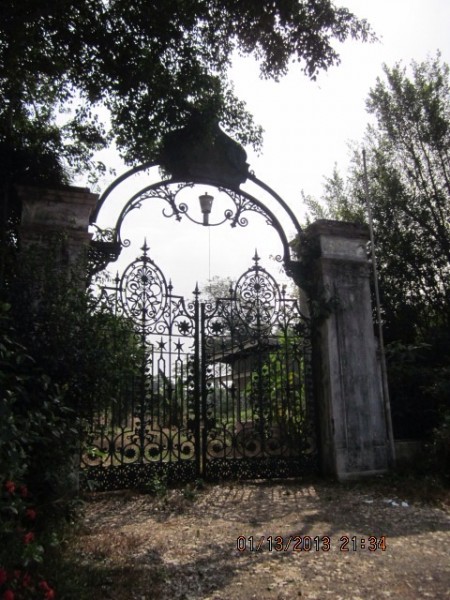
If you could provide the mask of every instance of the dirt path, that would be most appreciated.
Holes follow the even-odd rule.
[[[438,507],[402,495],[388,486],[343,486],[322,482],[305,484],[292,481],[287,483],[256,482],[211,486],[194,493],[188,488],[172,490],[163,499],[131,493],[93,494],[86,505],[83,530],[74,549],[79,564],[91,571],[92,598],[122,600],[224,600],[265,599],[288,600],[297,598],[347,600],[385,599],[450,598],[450,507],[442,502]]]

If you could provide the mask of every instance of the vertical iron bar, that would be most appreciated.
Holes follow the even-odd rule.
[[[145,433],[145,407],[146,385],[147,355],[145,333],[145,314],[143,310],[143,319],[141,335],[142,358],[140,375],[139,398],[139,413],[140,425],[139,430],[140,456],[139,463],[143,465],[144,459]]]
[[[206,348],[206,342],[205,327],[206,321],[205,308],[205,304],[202,302],[200,306],[201,310],[201,317],[200,321],[201,325],[200,332],[200,388],[201,410],[201,422],[202,426],[201,431],[201,441],[202,473],[203,477],[207,471],[207,446],[208,426],[206,404],[207,406],[207,389],[206,380],[207,360],[205,348]]]
[[[258,387],[258,403],[260,422],[259,427],[261,446],[261,456],[263,457],[266,449],[265,438],[264,397],[264,389],[268,387],[268,383],[263,381],[263,367],[264,365],[262,357],[263,351],[264,351],[262,342],[263,340],[263,334],[261,328],[261,312],[260,314],[261,307],[259,297],[257,295],[256,302],[257,349]]]
[[[200,306],[198,293],[195,294],[194,309],[194,371],[193,375],[194,379],[194,405],[195,427],[195,450],[196,472],[197,476],[202,476],[201,449],[201,442],[200,438],[201,430],[201,426],[200,422],[201,416],[201,412],[200,405],[201,401],[200,378],[200,326]]]
[[[146,390],[147,384],[146,380],[147,374],[147,359],[148,361],[146,342],[146,327],[147,315],[145,301],[142,305],[141,318],[141,336],[142,358],[140,378],[140,388],[139,409],[140,427],[139,431],[140,455],[139,463],[144,464],[145,440],[145,410]],[[144,249],[144,264],[147,264],[146,255]]]
[[[113,340],[114,349],[116,352],[118,343],[117,336],[117,323],[116,319],[118,318],[119,312],[120,293],[122,285],[118,272],[114,280],[115,287],[114,294],[114,305]],[[107,411],[110,410],[111,414],[109,418],[111,421],[111,431],[114,426],[114,420],[113,416],[114,412],[114,406],[111,400]],[[112,445],[111,443],[108,450],[111,455],[111,467],[114,463],[114,453],[112,449]],[[123,453],[119,452],[120,457],[119,462],[122,465],[124,461]],[[122,393],[120,389],[118,394],[119,402],[121,404]],[[121,378],[120,384],[122,387],[123,383]],[[121,441],[121,445],[123,448],[123,441]],[[115,430],[113,435],[115,436]]]

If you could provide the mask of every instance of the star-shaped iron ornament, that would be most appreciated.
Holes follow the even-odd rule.
[[[158,343],[158,348],[161,350],[165,350],[166,348],[166,342],[165,342],[162,337]]]
[[[224,328],[223,323],[219,321],[214,321],[211,325],[211,329],[214,334],[221,334]]]
[[[187,320],[184,320],[178,323],[178,328],[181,334],[185,335],[189,333],[191,329],[191,326]]]

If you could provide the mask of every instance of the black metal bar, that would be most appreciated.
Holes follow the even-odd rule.
[[[201,449],[201,460],[202,460],[200,473],[203,477],[206,472],[207,460],[208,423],[207,412],[207,405],[208,393],[206,380],[207,362],[207,356],[205,338],[205,323],[206,319],[205,314],[205,305],[202,301],[200,304],[200,360],[200,394],[201,410],[200,414],[201,426],[201,441],[200,445]]]
[[[107,198],[117,186],[121,183],[126,179],[130,177],[136,173],[148,169],[157,164],[153,161],[150,161],[132,168],[125,172],[111,183],[102,194],[98,200],[94,209],[90,217],[90,224],[95,223],[99,213],[103,205]]]
[[[193,365],[194,371],[193,375],[194,379],[194,405],[195,427],[195,451],[196,473],[199,478],[202,474],[202,455],[201,450],[202,446],[201,441],[201,421],[202,411],[201,406],[202,402],[200,372],[200,331],[201,327],[200,318],[200,304],[198,294],[195,295],[194,306],[195,310],[194,315],[194,367]]]

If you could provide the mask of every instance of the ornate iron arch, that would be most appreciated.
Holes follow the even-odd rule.
[[[178,197],[183,191],[195,185],[205,184],[216,188],[227,197],[229,204],[217,222],[211,222],[208,226],[216,226],[228,223],[232,227],[246,227],[249,222],[246,213],[258,213],[265,219],[267,224],[275,229],[281,241],[283,252],[275,258],[283,263],[286,273],[292,275],[295,271],[288,237],[286,230],[274,208],[269,208],[268,203],[260,199],[259,194],[265,194],[296,235],[301,234],[301,227],[293,211],[275,191],[249,171],[244,149],[223,132],[216,123],[208,126],[197,121],[188,123],[184,129],[173,132],[166,137],[158,160],[148,162],[128,170],[109,185],[100,197],[91,216],[91,224],[94,229],[94,235],[91,245],[91,271],[95,273],[117,259],[122,249],[130,244],[129,240],[123,238],[121,232],[122,225],[129,213],[141,207],[144,201],[157,198],[165,202],[163,213],[164,217],[180,220],[184,217],[199,224],[202,224],[189,214],[189,206]],[[145,185],[130,195],[122,206],[114,224],[103,227],[99,225],[99,220],[113,194],[133,177],[148,173],[158,167],[162,175],[156,182]],[[241,188],[242,184],[250,182],[256,189],[256,194]]]

